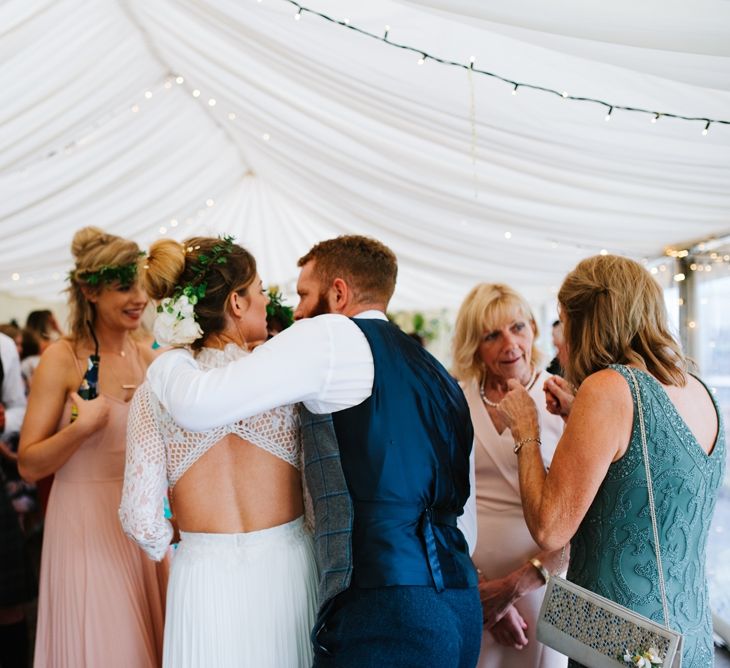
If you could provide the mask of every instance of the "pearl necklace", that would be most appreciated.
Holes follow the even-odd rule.
[[[486,373],[479,387],[479,393],[482,400],[485,405],[489,407],[496,408],[499,404],[499,402],[494,402],[487,398],[485,394],[484,386],[486,381]],[[539,375],[537,369],[534,369],[532,376],[526,388],[527,391],[531,390],[535,384]]]

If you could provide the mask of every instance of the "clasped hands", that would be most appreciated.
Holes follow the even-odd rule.
[[[527,438],[539,436],[539,426],[535,402],[521,383],[514,379],[508,379],[507,384],[509,390],[497,407],[497,411],[508,426],[515,441]],[[558,376],[552,376],[546,380],[543,388],[546,396],[546,407],[549,413],[560,416],[567,421],[574,399],[573,387],[564,379]]]

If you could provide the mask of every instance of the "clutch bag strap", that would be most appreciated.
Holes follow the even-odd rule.
[[[671,628],[669,624],[669,614],[661,555],[659,536],[656,517],[656,513],[652,480],[649,462],[649,457],[643,408],[640,390],[634,371],[630,366],[625,366],[631,378],[637,401],[637,409],[640,427],[643,455],[647,481],[649,506],[652,523],[653,534],[658,571],[659,584],[662,601],[664,620],[664,624],[667,629]]]

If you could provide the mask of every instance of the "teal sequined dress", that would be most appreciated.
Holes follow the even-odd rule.
[[[721,415],[715,402],[720,423],[717,439],[710,456],[704,452],[659,383],[649,374],[635,370],[642,399],[661,550],[671,627],[684,633],[683,668],[706,668],[713,665],[712,623],[705,569],[706,544],[718,489],[722,482],[725,463],[725,441]],[[629,383],[634,401],[634,424],[628,449],[621,459],[611,464],[594,500],[572,541],[568,579],[662,624],[663,616],[653,538],[636,398],[626,366],[612,365]],[[572,660],[568,666],[580,666]]]

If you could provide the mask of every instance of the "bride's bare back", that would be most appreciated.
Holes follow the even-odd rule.
[[[213,446],[181,476],[170,495],[173,509],[178,526],[182,531],[208,533],[237,533],[255,531],[287,523],[303,514],[301,474],[295,467],[246,440],[234,435],[228,435]]]

